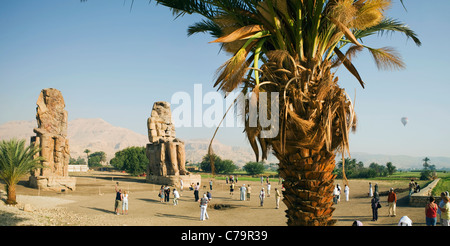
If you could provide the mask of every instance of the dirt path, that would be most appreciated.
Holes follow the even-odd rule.
[[[212,204],[224,204],[230,207],[223,209],[208,208],[209,219],[205,221],[200,221],[200,211],[199,204],[195,202],[193,192],[185,188],[181,193],[180,204],[174,207],[171,196],[170,203],[160,203],[158,195],[159,185],[148,184],[142,179],[129,178],[126,174],[105,172],[91,172],[87,174],[77,174],[77,186],[76,191],[57,192],[41,191],[25,187],[25,181],[20,182],[17,190],[19,206],[13,208],[0,203],[0,225],[78,225],[85,226],[89,225],[98,226],[205,226],[286,226],[286,220],[285,213],[286,207],[282,201],[279,209],[275,209],[275,203],[274,188],[282,188],[277,179],[272,182],[271,196],[267,197],[263,207],[259,206],[258,194],[262,186],[260,182],[253,182],[239,181],[237,187],[243,184],[250,184],[252,188],[251,201],[240,201],[238,188],[231,196],[225,181],[215,179],[212,192]],[[394,226],[402,216],[406,215],[412,219],[414,226],[425,226],[424,208],[408,207],[406,194],[399,194],[399,201],[397,209],[397,217],[387,217],[387,197],[381,197],[383,207],[379,211],[379,220],[375,222],[370,221],[372,217],[370,205],[370,200],[367,196],[368,190],[368,180],[350,180],[350,200],[346,203],[344,195],[339,203],[335,205],[334,218],[338,220],[337,226],[350,226],[355,219],[362,221],[365,226]],[[128,215],[116,215],[113,211],[115,195],[114,186],[115,182],[119,182],[119,187],[129,191],[129,210]],[[390,187],[401,188],[406,186],[408,182],[386,182],[378,182],[380,191],[387,191]],[[26,204],[30,204],[33,212],[26,212],[21,209]],[[209,186],[201,186],[200,195],[209,190]],[[208,184],[209,179],[203,179],[202,184]],[[5,196],[4,191],[0,196]]]

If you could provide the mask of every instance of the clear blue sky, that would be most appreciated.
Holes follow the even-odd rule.
[[[15,120],[35,120],[35,102],[42,88],[58,88],[63,94],[70,120],[81,118],[101,118],[112,124],[146,134],[146,123],[154,101],[170,101],[175,92],[184,91],[192,95],[194,84],[203,84],[203,93],[215,90],[212,86],[216,69],[229,57],[219,50],[218,44],[207,44],[213,39],[205,33],[187,37],[186,30],[189,25],[199,20],[200,16],[185,16],[175,20],[168,8],[141,0],[136,0],[130,12],[131,0],[90,0],[83,4],[78,0],[17,0],[0,2],[0,124]],[[397,0],[388,15],[406,22],[419,36],[424,45],[417,47],[413,42],[398,34],[372,38],[365,43],[374,47],[393,46],[401,53],[407,68],[400,71],[379,71],[366,50],[353,61],[366,83],[366,89],[361,89],[357,81],[342,66],[337,72],[340,83],[353,99],[356,90],[356,109],[359,125],[357,132],[350,135],[350,148],[352,152],[422,156],[450,156],[450,96],[450,80],[447,75],[450,67],[450,20],[447,15],[450,4],[449,0],[405,1],[407,13]],[[241,128],[222,128],[216,137],[219,141],[232,145],[247,145]],[[182,139],[201,138],[211,138],[215,128],[202,128],[177,128],[177,136]],[[399,120],[404,116],[409,117],[409,122],[405,128]]]

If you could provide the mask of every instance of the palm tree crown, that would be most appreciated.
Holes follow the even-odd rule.
[[[32,170],[36,168],[41,167],[41,163],[42,157],[35,158],[35,155],[40,151],[38,147],[32,146],[25,147],[25,140],[10,139],[12,140],[3,140],[0,144],[0,178],[5,182],[8,195],[7,204],[16,204],[15,190],[15,186],[19,181],[22,176],[28,173]]]

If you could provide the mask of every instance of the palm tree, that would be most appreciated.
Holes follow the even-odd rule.
[[[89,153],[92,152],[88,149],[86,149],[85,148],[84,153],[86,153],[87,157],[87,163],[89,163]]]
[[[36,168],[41,167],[41,163],[42,157],[35,157],[35,155],[39,153],[40,149],[36,146],[32,145],[25,147],[25,140],[10,139],[12,140],[3,140],[0,144],[0,177],[6,184],[7,197],[6,204],[16,204],[16,185],[19,181],[22,176]]]
[[[260,106],[262,102],[258,96],[261,92],[277,92],[279,96],[279,132],[275,138],[265,138],[261,135],[262,130],[268,130],[259,125],[255,127],[249,127],[249,108],[245,109],[244,117],[246,134],[258,161],[260,154],[257,146],[262,150],[261,159],[266,159],[268,151],[272,150],[279,161],[280,176],[284,179],[285,192],[283,200],[287,207],[288,225],[332,225],[336,222],[332,218],[332,194],[334,178],[335,156],[337,152],[349,153],[348,133],[356,128],[356,117],[352,103],[345,90],[339,87],[337,78],[331,70],[342,65],[355,77],[364,89],[363,80],[351,62],[351,58],[364,49],[369,51],[379,69],[399,69],[404,67],[404,63],[394,49],[389,47],[372,48],[362,42],[366,37],[394,32],[402,33],[418,45],[422,44],[415,33],[406,25],[397,20],[384,16],[384,12],[391,4],[391,0],[156,0],[159,4],[169,7],[175,15],[200,14],[205,19],[188,27],[188,36],[197,33],[208,33],[217,39],[212,42],[220,43],[225,51],[233,56],[218,69],[218,75],[214,86],[223,92],[240,91],[244,93],[252,92]]]

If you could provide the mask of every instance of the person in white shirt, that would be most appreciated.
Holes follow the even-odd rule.
[[[348,185],[345,185],[344,192],[346,197],[346,201],[349,201],[349,189]]]
[[[200,220],[202,221],[209,218],[207,211],[207,206],[209,201],[206,194],[205,193],[201,199],[199,199],[199,200],[201,211]]]
[[[124,211],[126,216],[128,212],[128,192],[126,191],[123,192],[125,193],[121,194],[122,198],[122,216],[124,213]]]
[[[178,200],[180,197],[180,196],[177,190],[174,188],[173,193],[174,197],[173,202],[174,206],[178,205]]]

